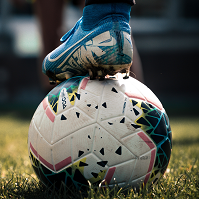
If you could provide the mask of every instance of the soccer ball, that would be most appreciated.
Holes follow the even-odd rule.
[[[150,185],[155,183],[164,173],[168,165],[171,153],[172,144],[171,131],[167,115],[161,103],[151,90],[142,83],[131,77],[127,79],[117,78],[108,78],[102,81],[96,80],[90,80],[89,77],[78,76],[67,80],[61,83],[50,92],[39,105],[31,121],[28,138],[28,145],[30,160],[35,172],[40,180],[47,186],[54,184],[58,189],[63,181],[67,186],[73,185],[78,189],[89,184],[99,184],[112,187],[116,185],[120,187],[129,186],[136,188],[146,184]]]

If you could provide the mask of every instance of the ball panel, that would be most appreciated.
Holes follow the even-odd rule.
[[[80,100],[77,100],[75,105],[91,118],[96,120],[98,111],[98,109],[100,102],[100,96],[95,95],[90,92],[91,91],[79,90]]]
[[[72,153],[73,161],[75,161],[79,159],[79,158],[84,156],[92,152],[93,148],[93,144],[95,137],[94,138],[94,133],[96,126],[94,125],[90,125],[77,131],[71,135],[72,147]]]
[[[128,184],[129,181],[133,172],[136,162],[136,159],[132,160],[122,163],[118,165],[115,165],[115,169],[116,168],[114,173],[109,184],[114,184],[123,183]]]
[[[120,116],[124,114],[125,105],[125,101],[127,101],[127,99],[125,95],[122,92],[118,91],[117,87],[114,87],[110,84],[106,84],[104,88],[104,90],[101,97],[101,103],[99,106],[99,110],[98,121],[103,120],[117,116]],[[119,100],[122,103],[118,103]]]
[[[134,154],[133,154],[120,142],[116,139],[103,128],[99,126],[98,126],[95,131],[93,147],[93,153],[102,160],[105,161],[107,161],[107,165],[110,166],[112,166],[118,164],[122,162],[127,162],[125,161],[131,160],[136,158]]]
[[[151,169],[151,165],[155,164],[154,163],[154,159],[155,159],[154,155],[154,151],[155,149],[151,150],[153,151],[149,151],[141,156],[137,158],[135,166],[133,171],[133,175],[131,176],[131,180],[129,181],[132,181],[141,177],[142,176],[143,176],[150,172],[149,170]]]
[[[52,170],[54,170],[53,162],[52,157],[52,147],[42,136],[38,135],[37,146],[37,151],[39,160],[45,165]]]
[[[69,137],[65,137],[67,138],[62,139],[54,144],[53,143],[52,150],[52,158],[55,165],[55,167],[56,171],[60,171],[59,170],[64,168],[69,165],[72,161],[71,156],[71,138]]]
[[[118,116],[120,117],[113,117],[106,120],[100,121],[99,124],[105,129],[113,136],[119,140],[122,138],[132,134],[136,132],[136,130],[133,126],[132,123],[133,123],[129,118],[122,116]]]
[[[52,132],[54,124],[54,123],[50,118],[51,116],[49,115],[54,115],[54,114],[50,108],[49,105],[46,109],[45,114],[44,114],[42,119],[41,117],[41,121],[40,125],[38,129],[41,135],[49,144],[51,144],[52,136]]]
[[[61,114],[56,116],[53,129],[52,141],[51,142],[52,144],[55,143],[60,140],[78,130],[94,123],[95,121],[90,117],[79,109],[74,106],[73,108],[65,111]]]
[[[101,96],[102,93],[104,88],[104,85],[106,85],[106,81],[101,81],[89,80],[88,77],[85,77],[82,81],[79,88],[81,91],[81,89],[89,92],[97,96]]]
[[[147,140],[145,137],[144,141],[142,137],[140,137],[140,134],[144,134],[144,132],[140,131],[139,133],[135,133],[128,136],[120,140],[122,141],[122,142],[132,153],[133,154],[137,157],[141,156],[141,155],[146,153],[151,150],[151,147],[149,147],[148,141],[150,144],[150,146],[154,146],[152,147],[155,148],[155,146],[152,141],[148,138]]]
[[[45,159],[41,156],[40,155],[36,149],[32,146],[31,141],[30,143],[30,147],[31,151],[30,152],[32,156],[34,153],[35,157],[37,157],[39,161],[43,163],[46,167],[52,170],[54,170],[54,168],[52,164],[50,163]]]
[[[124,79],[122,78],[118,78],[120,79],[116,80],[120,86],[121,89],[123,93],[127,96],[129,97],[127,98],[134,98],[142,100],[145,100],[145,95],[142,94],[139,89],[139,86],[136,85],[137,83],[135,79],[133,78]]]

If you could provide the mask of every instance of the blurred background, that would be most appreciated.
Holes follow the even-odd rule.
[[[169,115],[199,115],[199,85],[198,81],[199,67],[199,0],[137,0],[137,4],[132,7],[132,16],[130,22],[132,29],[132,33],[141,59],[144,77],[144,82],[157,96],[163,104]],[[45,96],[48,93],[42,89],[38,71],[38,65],[41,65],[39,61],[43,46],[40,31],[41,28],[36,14],[35,13],[34,2],[23,0],[0,0],[0,111],[15,110],[29,110],[34,112],[38,105]],[[76,22],[82,15],[82,4],[73,1],[68,1],[64,6],[62,29],[63,33],[72,28]]]

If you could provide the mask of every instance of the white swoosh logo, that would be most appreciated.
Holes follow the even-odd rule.
[[[58,57],[54,58],[55,59],[50,58],[50,55],[55,51],[56,51],[57,48],[54,50],[49,54],[48,55],[45,61],[44,66],[44,67],[46,71],[45,63],[46,65],[46,60],[51,61],[49,62],[54,62],[58,60],[60,58],[71,49],[76,45],[79,43],[94,32],[93,30],[92,32],[91,32],[78,41],[67,49],[61,53]],[[57,68],[60,68],[64,63],[70,55],[68,55],[64,60]]]

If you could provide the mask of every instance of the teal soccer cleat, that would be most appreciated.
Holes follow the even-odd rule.
[[[131,64],[132,66],[133,52],[133,48],[130,33],[131,32],[129,24],[125,17],[119,14],[113,14],[103,18],[95,27],[90,30],[86,30],[82,27],[83,21],[81,17],[74,27],[61,38],[62,44],[57,48],[45,57],[42,67],[42,72],[48,76],[51,82],[63,81],[72,77],[77,76],[89,74],[91,79],[98,78],[103,78],[107,75],[114,75],[119,72],[128,74]]]

